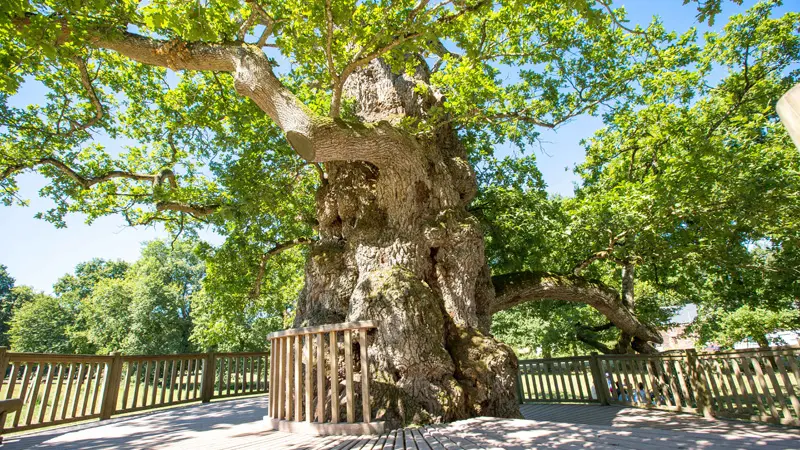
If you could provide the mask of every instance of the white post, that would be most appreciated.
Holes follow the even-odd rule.
[[[776,109],[781,121],[786,128],[795,145],[800,149],[800,84],[797,84],[780,98],[776,106]]]

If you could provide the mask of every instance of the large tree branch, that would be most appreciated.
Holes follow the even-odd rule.
[[[94,26],[87,29],[89,44],[95,47],[110,50],[143,64],[169,68],[175,70],[189,70],[223,72],[230,72],[234,79],[234,87],[238,93],[252,99],[286,134],[293,133],[305,136],[311,135],[314,127],[312,114],[280,81],[275,75],[268,59],[261,49],[255,46],[241,43],[189,43],[177,40],[167,41],[144,36],[117,28]],[[56,43],[66,42],[71,32],[64,20],[56,17],[48,18],[40,15],[39,19],[51,19],[54,25],[62,27]],[[17,28],[24,32],[31,23],[31,15],[14,19]]]
[[[426,31],[410,31],[398,35],[392,38],[387,44],[365,53],[363,48],[350,63],[346,65],[338,76],[332,76],[333,87],[331,117],[338,117],[341,103],[341,98],[344,85],[350,75],[360,68],[364,67],[372,61],[386,54],[404,43],[425,35]],[[452,13],[440,17],[432,24],[436,26],[443,26],[453,22],[464,15],[477,10],[489,2],[480,1],[472,5],[464,7]],[[408,23],[413,23],[427,5],[428,1],[423,0],[409,13]],[[332,17],[328,15],[328,46],[329,48],[333,25]],[[432,16],[439,10],[443,9],[448,2],[444,2],[428,11]]]
[[[88,43],[92,46],[113,51],[140,63],[180,70],[194,70],[232,73],[236,92],[253,100],[283,131],[294,150],[307,161],[318,162],[353,160],[368,161],[380,167],[408,164],[407,151],[413,144],[406,135],[390,126],[353,124],[318,116],[307,107],[275,76],[268,58],[258,46],[241,43],[189,43],[181,41],[167,41],[144,36],[117,28],[91,26],[87,29]],[[52,21],[54,26],[61,26],[61,32],[55,43],[67,42],[71,33],[64,19],[40,16],[39,19]],[[394,43],[356,60],[348,72],[383,54],[400,43]],[[13,19],[17,27],[24,32],[31,23],[31,16]],[[400,41],[408,40],[413,35],[405,35]],[[447,17],[451,19],[462,13],[454,13]],[[340,84],[346,77],[340,75]]]
[[[135,180],[157,182],[166,178],[170,179],[170,184],[174,186],[174,174],[167,169],[166,173],[150,174],[137,173],[119,170],[113,170],[98,176],[88,177],[81,175],[61,160],[50,157],[44,157],[25,164],[15,164],[6,167],[0,176],[0,180],[4,179],[16,172],[21,170],[33,168],[42,165],[49,165],[57,169],[85,189],[88,189],[97,184],[103,182],[116,178],[125,178]]]
[[[317,116],[286,88],[275,75],[265,54],[257,47],[244,44],[235,45],[217,44],[191,44],[160,41],[126,32],[122,32],[114,37],[98,37],[93,39],[94,45],[116,51],[139,62],[176,69],[222,71],[231,72],[234,79],[234,87],[238,93],[251,99],[283,130],[290,144],[301,157],[311,162],[326,162],[340,160],[363,160],[379,165],[397,164],[399,151],[408,148],[409,142],[405,142],[403,135],[385,127],[369,127],[355,126]]]
[[[619,294],[613,289],[600,282],[588,280],[574,275],[562,275],[539,272],[518,272],[491,277],[496,293],[495,302],[488,307],[491,314],[504,310],[525,302],[549,299],[588,304],[597,310],[622,331],[646,341],[661,343],[662,339],[658,331],[641,322],[623,305]]]
[[[174,189],[178,187],[174,172],[166,168],[155,174],[138,173],[121,170],[112,170],[97,176],[83,176],[67,164],[58,159],[50,157],[44,157],[25,164],[15,164],[7,166],[0,174],[0,182],[15,173],[22,170],[29,169],[44,165],[52,166],[79,185],[84,189],[89,189],[97,184],[119,178],[150,182],[155,186],[159,186],[166,181]],[[202,205],[176,201],[160,201],[155,204],[157,212],[167,210],[187,213],[197,217],[207,216],[217,211],[222,206],[218,204]]]
[[[196,217],[202,217],[210,215],[217,211],[222,206],[218,204],[213,204],[207,205],[174,201],[161,201],[156,203],[156,211],[163,211],[167,210],[186,213]]]
[[[255,281],[249,295],[252,300],[260,296],[261,291],[261,287],[265,273],[266,265],[267,261],[272,257],[298,245],[307,245],[313,243],[315,239],[309,238],[299,238],[277,244],[269,250],[263,254],[260,260],[259,266]]]

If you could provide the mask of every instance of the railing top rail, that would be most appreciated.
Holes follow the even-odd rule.
[[[610,354],[598,355],[602,359],[640,359],[644,360],[649,359],[657,359],[684,358],[686,353],[682,352],[680,353],[669,353],[647,354]]]
[[[521,359],[518,361],[520,364],[531,363],[554,362],[577,361],[588,361],[592,356],[587,355],[585,356],[561,357],[552,358],[534,359]]]
[[[39,363],[62,362],[108,362],[112,360],[114,356],[108,355],[83,355],[47,354],[39,353],[17,352],[8,352],[7,357],[10,362],[24,362]]]
[[[270,354],[265,350],[261,351],[241,352],[226,352],[214,353],[214,357],[241,357],[262,356]]]
[[[703,352],[698,352],[698,357],[708,357],[747,354],[759,354],[763,355],[776,354],[785,355],[800,352],[800,346],[780,346],[782,347],[758,348],[717,351]]]
[[[357,322],[349,322],[308,327],[288,329],[271,333],[266,337],[270,340],[281,337],[329,332],[334,331],[351,330],[368,329],[377,328],[375,321],[359,321]]]
[[[168,361],[184,359],[200,359],[205,357],[207,353],[187,353],[185,354],[170,354],[148,355],[121,355],[123,361],[152,361],[156,360],[161,361]]]

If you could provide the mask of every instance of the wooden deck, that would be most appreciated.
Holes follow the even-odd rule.
[[[380,437],[309,437],[265,430],[262,418],[267,408],[267,397],[253,397],[177,408],[70,427],[6,437],[2,449],[198,449],[207,450],[240,449],[297,450],[328,449],[346,450],[357,449],[385,450],[394,449],[436,450],[445,449],[522,449],[543,448],[620,449],[707,448],[800,449],[800,430],[739,422],[711,421],[694,416],[613,406],[577,405],[523,405],[520,410],[528,420],[514,419],[478,418],[439,426],[396,430]]]

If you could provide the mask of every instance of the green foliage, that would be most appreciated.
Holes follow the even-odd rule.
[[[67,333],[68,327],[75,318],[74,312],[64,306],[57,298],[39,293],[32,293],[31,298],[25,300],[15,312],[10,324],[9,335],[11,350],[20,352],[59,353],[73,353]]]
[[[147,244],[143,249],[141,258],[128,269],[123,278],[107,277],[93,286],[90,296],[81,301],[79,316],[83,329],[72,334],[82,337],[102,354],[117,350],[127,354],[155,354],[186,353],[196,349],[188,340],[192,329],[192,303],[201,293],[201,282],[205,272],[205,265],[193,252],[193,243],[185,241],[177,241],[172,244],[157,240]]]
[[[584,306],[554,301],[539,302],[523,304],[511,309],[497,313],[493,316],[492,332],[505,343],[513,347],[520,358],[542,358],[584,355],[598,350],[578,340],[576,324],[591,325],[599,325],[603,323],[602,317],[594,309]],[[601,340],[610,341],[615,339],[616,331],[604,331],[599,336]]]
[[[566,221],[558,198],[548,198],[541,174],[537,168],[533,155],[519,158],[506,158],[502,160],[491,160],[479,167],[480,193],[470,210],[482,221],[486,243],[486,256],[492,269],[498,273],[520,270],[545,270],[558,271],[565,262],[559,250],[564,239],[563,233]]]
[[[128,32],[161,40],[168,48],[188,51],[207,42],[263,49],[286,87],[312,112],[330,114],[346,74],[378,55],[397,72],[414,73],[421,60],[429,63],[430,85],[418,84],[417,90],[443,96],[445,103],[401,124],[407,132],[425,135],[446,121],[455,127],[479,176],[480,194],[472,208],[487,227],[487,255],[494,271],[539,270],[566,272],[598,252],[608,252],[583,273],[619,287],[620,269],[613,259],[636,265],[637,313],[648,322],[665,324],[671,308],[690,302],[708,306],[700,311],[732,311],[761,297],[772,311],[786,310],[797,297],[800,158],[774,115],[774,102],[798,80],[798,13],[773,17],[778,1],[764,1],[732,18],[720,33],[670,33],[656,17],[647,25],[629,25],[623,8],[614,9],[607,0],[418,2],[286,1],[57,1],[11,0],[0,7],[0,202],[21,205],[15,177],[33,170],[52,180],[40,193],[56,205],[36,215],[61,227],[66,214],[80,212],[90,221],[117,213],[134,226],[159,222],[176,235],[195,237],[198,229],[209,227],[227,239],[220,248],[199,248],[207,270],[184,249],[172,260],[163,242],[148,248],[136,268],[92,261],[55,287],[62,306],[77,316],[69,333],[74,347],[91,351],[117,346],[143,352],[167,349],[160,332],[181,345],[233,349],[257,348],[266,332],[286,324],[300,283],[303,253],[296,249],[262,261],[263,256],[278,243],[314,234],[314,193],[321,182],[317,168],[294,155],[281,130],[255,103],[239,94],[230,73],[173,70],[141,64],[97,45],[100,39],[117,42]],[[583,182],[574,199],[548,198],[532,157],[496,158],[495,146],[508,143],[524,152],[537,143],[540,128],[553,128],[581,114],[603,115],[607,126],[587,142],[587,160],[577,169]],[[545,307],[526,307],[497,318],[496,331],[516,340],[506,326],[517,313],[544,336],[569,337],[576,324],[602,325],[600,316],[580,306],[550,303]],[[701,21],[712,23],[722,10],[722,0],[698,0],[692,6]],[[518,344],[560,353],[576,349],[543,339]],[[46,91],[45,98],[33,104],[24,98],[32,84]],[[122,320],[99,318],[104,310],[130,314],[127,334]],[[345,97],[343,118],[356,120]]]
[[[12,295],[15,281],[9,274],[5,265],[0,265],[0,346],[9,346],[8,332],[11,319],[13,316],[16,298]]]
[[[643,84],[634,101],[641,107],[615,111],[606,118],[608,125],[587,143],[587,161],[578,168],[584,184],[565,205],[571,216],[569,232],[580,249],[605,250],[611,236],[623,236],[613,247],[613,257],[637,262],[637,279],[677,300],[666,304],[697,303],[701,315],[694,327],[717,329],[719,317],[746,305],[760,304],[772,311],[796,310],[797,287],[789,280],[798,268],[793,257],[800,233],[798,192],[800,188],[800,156],[776,116],[773,103],[800,79],[796,67],[800,45],[800,15],[795,12],[773,18],[772,9],[778,2],[761,2],[744,14],[733,16],[721,32],[704,35],[705,46],[675,69],[657,74],[651,83]],[[711,80],[721,69],[728,72],[718,83]],[[702,332],[703,340],[714,339],[715,333]],[[680,39],[692,40],[691,32]]]
[[[208,249],[206,256],[208,263],[208,272],[204,282],[204,293],[193,302],[195,326],[191,339],[203,348],[216,348],[222,351],[243,351],[263,349],[267,342],[266,334],[290,326],[293,315],[291,311],[302,286],[302,269],[304,261],[304,253],[298,249],[287,250],[266,260],[262,272],[262,280],[257,290],[254,281],[258,279],[259,264],[262,254],[246,251],[253,246],[234,247],[230,239],[221,248],[214,250]],[[246,270],[250,267],[255,268],[251,273]]]
[[[743,308],[761,308],[781,317],[797,313],[800,226],[800,176],[800,157],[773,110],[775,101],[800,79],[797,65],[800,60],[800,14],[790,13],[774,18],[773,9],[779,2],[759,2],[744,14],[733,16],[720,33],[705,33],[702,48],[693,29],[675,39],[675,44],[652,62],[662,68],[650,71],[627,98],[628,106],[609,110],[604,117],[607,125],[586,143],[587,160],[576,169],[583,181],[574,198],[559,200],[560,221],[544,240],[540,229],[545,220],[537,220],[538,229],[521,218],[539,211],[543,192],[525,195],[528,205],[509,201],[520,194],[506,195],[506,202],[493,199],[494,230],[505,230],[490,240],[487,255],[510,253],[526,256],[510,264],[500,265],[502,271],[519,269],[567,271],[598,252],[607,252],[582,273],[620,288],[620,260],[636,265],[636,313],[643,321],[667,327],[672,312],[682,305],[695,302],[699,308],[699,317],[692,327],[704,343],[727,336],[721,321]],[[555,304],[545,314],[529,306],[495,316],[499,321],[544,323],[566,336],[574,336],[574,324],[596,325],[600,322],[573,317],[579,306]],[[557,254],[562,263],[545,263],[523,250],[528,244],[536,255]],[[700,12],[707,19],[718,13],[719,2],[704,2]],[[498,324],[492,328],[506,340],[514,340],[513,332]],[[546,343],[529,341],[524,346],[546,348]],[[496,189],[494,180],[484,189],[490,196]],[[614,336],[598,335],[608,344]],[[550,327],[539,331],[539,335],[548,336]]]
[[[715,341],[723,345],[731,347],[736,343],[748,339],[756,342],[764,348],[770,344],[767,335],[777,331],[797,329],[800,325],[800,312],[793,310],[774,311],[763,308],[754,308],[746,305],[722,316],[719,325],[719,330],[714,337]]]
[[[96,258],[90,261],[78,264],[75,269],[74,274],[67,274],[59,279],[53,286],[53,290],[56,295],[62,297],[70,297],[76,300],[83,300],[91,296],[97,284],[106,279],[122,279],[126,274],[130,266],[127,262],[119,260],[117,261],[109,261]]]

